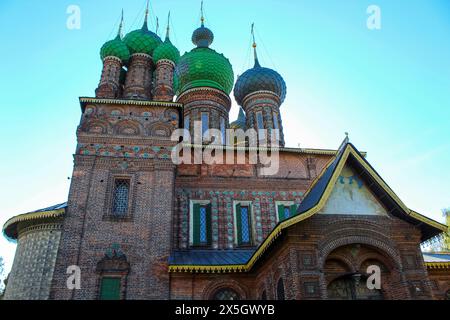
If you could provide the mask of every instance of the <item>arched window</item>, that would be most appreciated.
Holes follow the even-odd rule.
[[[213,297],[214,300],[240,300],[239,295],[233,290],[229,288],[222,288],[215,293]]]
[[[264,290],[261,295],[261,300],[267,300],[267,295],[265,290]]]
[[[277,285],[277,299],[280,300],[285,300],[285,293],[283,280],[284,279],[280,278]]]

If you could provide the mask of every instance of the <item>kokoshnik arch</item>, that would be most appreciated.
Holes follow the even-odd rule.
[[[169,26],[164,41],[147,27],[148,8],[143,26],[122,38],[122,24],[116,37],[101,47],[103,69],[95,97],[80,97],[82,115],[77,131],[77,144],[70,190],[67,203],[13,217],[3,227],[5,236],[17,242],[17,250],[5,293],[5,299],[443,299],[450,294],[450,254],[422,254],[419,245],[446,232],[448,227],[407,208],[357,149],[346,138],[338,150],[287,148],[284,143],[281,107],[287,93],[285,81],[278,72],[260,65],[254,44],[254,67],[243,73],[234,84],[233,66],[224,55],[212,49],[214,33],[206,27],[202,13],[201,24],[192,34],[193,49],[181,56],[179,50],[171,43]],[[201,121],[204,128],[224,131],[229,128],[279,130],[279,172],[271,176],[260,176],[257,164],[173,164],[169,155],[176,142],[170,139],[173,131],[182,127],[192,132],[194,121]],[[364,285],[368,265],[380,266],[382,285],[380,290],[368,290]],[[73,265],[81,268],[81,289],[69,290],[66,285],[68,267]],[[240,106],[238,119],[230,124],[231,92],[234,86],[234,98]],[[247,147],[233,145],[235,149]]]

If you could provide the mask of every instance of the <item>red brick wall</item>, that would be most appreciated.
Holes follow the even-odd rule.
[[[68,200],[68,209],[65,217],[50,296],[55,299],[98,299],[100,276],[97,269],[97,265],[112,246],[118,245],[131,267],[126,279],[125,298],[130,299],[169,299],[169,275],[167,271],[167,263],[171,248],[175,168],[170,158],[170,148],[174,143],[169,140],[170,132],[178,126],[178,109],[154,106],[148,107],[104,105],[88,105],[84,114],[77,132],[78,144],[74,162],[74,168]],[[113,184],[116,177],[130,179],[130,189],[129,214],[123,219],[112,219],[111,214]],[[81,290],[70,291],[66,288],[67,268],[70,264],[81,267]],[[160,131],[166,135],[158,135]]]
[[[432,288],[435,299],[442,300],[447,299],[447,293],[450,289],[450,273],[448,269],[441,269],[429,268],[428,271],[429,277],[431,284],[431,288]]]
[[[216,285],[220,278],[221,287],[228,287],[243,293],[241,297],[247,299],[259,299],[264,289],[269,299],[276,299],[276,283],[281,277],[285,285],[286,299],[327,299],[327,285],[335,278],[345,273],[358,271],[364,273],[366,264],[377,260],[385,267],[381,277],[382,291],[385,299],[429,299],[433,297],[429,280],[424,266],[421,262],[420,241],[420,231],[399,219],[373,216],[338,216],[316,215],[291,227],[276,241],[265,255],[249,273],[218,275],[179,273],[172,275],[171,288],[172,298],[183,298],[206,299],[211,297],[217,289]],[[406,265],[405,260],[408,255],[413,257],[412,263]]]

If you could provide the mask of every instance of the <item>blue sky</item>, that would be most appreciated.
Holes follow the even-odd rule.
[[[329,0],[239,0],[205,0],[206,24],[216,35],[212,47],[229,58],[237,76],[252,65],[250,23],[255,22],[260,62],[265,66],[274,68],[285,78],[288,88],[287,99],[281,108],[287,146],[296,147],[337,148],[347,131],[356,147],[368,153],[368,160],[409,207],[442,222],[441,208],[450,207],[450,40],[450,2],[446,0],[355,0],[351,1]],[[0,127],[1,144],[0,225],[11,216],[66,201],[72,169],[76,127],[81,116],[78,96],[93,96],[101,74],[100,46],[116,34],[121,8],[125,9],[125,32],[141,27],[145,0],[43,0],[39,1],[1,0],[0,5],[0,29],[2,33],[0,59],[3,63],[0,81],[3,123]],[[151,17],[160,16],[160,34],[165,27],[167,12],[172,11],[172,40],[182,53],[194,47],[190,41],[192,32],[199,24],[199,0],[153,0]],[[67,6],[74,4],[81,8],[81,30],[70,30],[66,28]],[[381,8],[381,30],[370,30],[366,28],[367,7],[374,4]],[[0,238],[0,255],[4,256],[8,267],[12,264],[15,246]],[[230,119],[237,117],[238,108],[234,103]]]

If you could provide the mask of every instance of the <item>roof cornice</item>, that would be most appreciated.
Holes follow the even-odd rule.
[[[426,265],[427,269],[450,269],[450,262],[425,262],[425,267]]]
[[[6,221],[3,227],[3,232],[7,237],[11,239],[15,239],[13,234],[12,229],[16,228],[18,223],[28,221],[56,218],[63,216],[65,213],[65,207],[60,209],[37,212],[32,212],[18,215],[13,217]]]
[[[230,145],[218,145],[210,144],[212,145],[192,144],[184,144],[185,147],[211,149],[226,150],[249,151],[272,151],[287,152],[303,154],[325,155],[329,155],[334,156],[337,154],[338,150],[326,149],[302,148],[298,148],[280,147],[279,148],[273,147],[253,147]],[[362,151],[362,155],[364,156],[368,153]]]
[[[180,103],[175,102],[157,101],[144,100],[122,99],[116,99],[100,98],[84,97],[80,97],[79,99],[82,110],[82,112],[87,104],[95,104],[118,105],[127,105],[147,107],[150,106],[159,107],[163,106],[164,107],[170,107],[181,108],[184,106]]]

